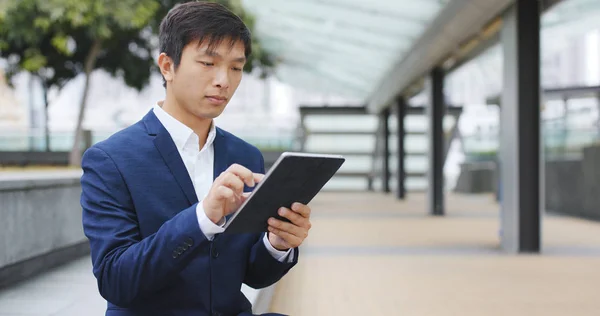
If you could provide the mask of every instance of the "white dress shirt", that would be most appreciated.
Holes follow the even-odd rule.
[[[169,133],[175,144],[191,179],[199,202],[196,209],[198,221],[201,230],[208,240],[212,240],[215,234],[224,232],[225,217],[219,225],[212,222],[206,215],[204,211],[202,201],[208,193],[212,185],[213,181],[214,149],[213,145],[216,134],[216,126],[212,124],[205,144],[201,150],[199,147],[199,137],[188,127],[163,110],[160,105],[156,104],[153,109],[155,115]],[[294,260],[290,249],[286,251],[279,251],[272,246],[265,233],[263,241],[267,249],[272,256],[282,263],[288,256],[288,263]]]

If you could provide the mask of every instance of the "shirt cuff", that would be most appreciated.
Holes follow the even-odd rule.
[[[288,258],[287,261],[289,263],[293,262],[293,255],[289,255],[292,251],[292,249],[288,249],[287,251],[281,251],[274,248],[271,244],[268,238],[268,233],[264,233],[263,241],[268,252],[278,261],[283,263],[286,257]]]
[[[212,241],[215,235],[219,233],[223,233],[225,229],[223,228],[226,223],[226,219],[224,218],[217,224],[214,223],[207,217],[203,207],[202,200],[197,204],[196,211],[197,217],[200,229],[208,240]]]

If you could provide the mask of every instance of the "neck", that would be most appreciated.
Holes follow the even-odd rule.
[[[162,108],[162,109],[177,120],[191,129],[198,136],[199,140],[199,148],[203,147],[207,140],[209,131],[212,123],[212,119],[204,118],[200,118],[185,110],[183,107],[179,106],[177,102],[167,96],[167,98],[163,101],[159,101],[158,103]]]

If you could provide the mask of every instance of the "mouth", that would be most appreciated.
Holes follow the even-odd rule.
[[[227,98],[222,96],[206,96],[207,99],[212,103],[216,105],[220,105],[225,103],[227,100]]]

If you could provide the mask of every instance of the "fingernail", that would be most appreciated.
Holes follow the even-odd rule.
[[[269,224],[274,225],[275,224],[275,220],[272,218],[270,218],[268,222]]]
[[[284,208],[280,208],[278,212],[280,216],[281,215],[284,215],[285,213],[285,209]]]

